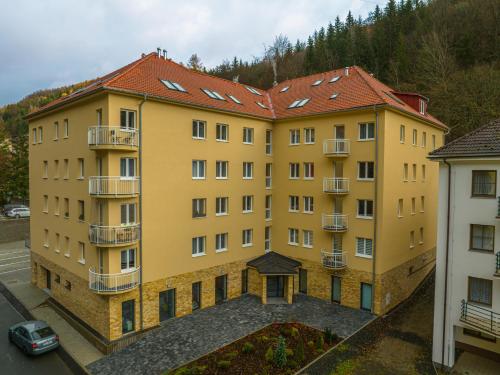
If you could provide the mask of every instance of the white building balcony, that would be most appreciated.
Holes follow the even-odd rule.
[[[322,250],[321,253],[321,260],[324,267],[330,269],[335,270],[344,269],[347,265],[347,253],[345,252]]]
[[[322,214],[322,228],[327,231],[334,232],[343,232],[347,231],[348,227],[348,215],[340,214]]]
[[[136,129],[132,128],[127,128],[104,126],[97,126],[88,128],[88,144],[91,149],[109,149],[130,151],[138,149],[138,133]]]
[[[330,157],[347,157],[350,152],[350,141],[347,139],[325,139],[323,145],[323,152],[325,156]]]
[[[461,304],[461,308],[460,321],[470,326],[480,330],[496,337],[500,339],[500,314],[492,311],[484,307],[469,303],[462,299]]]
[[[139,240],[140,226],[139,224],[125,224],[127,225],[112,226],[90,225],[89,230],[89,239],[92,244],[102,247],[118,246],[135,243]]]
[[[347,194],[349,191],[349,179],[347,178],[333,178],[325,177],[323,180],[323,192],[330,194],[338,194],[336,195]]]
[[[89,178],[89,194],[93,196],[108,197],[108,198],[121,197],[133,197],[139,195],[139,177],[103,176],[93,176]]]
[[[97,293],[108,294],[120,293],[135,289],[140,283],[140,269],[139,268],[126,272],[115,274],[105,274],[97,273],[93,268],[89,269],[89,289]]]

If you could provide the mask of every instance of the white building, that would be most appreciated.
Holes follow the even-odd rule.
[[[471,351],[498,360],[500,356],[500,159],[500,118],[432,152],[429,157],[440,163],[440,180],[438,226],[433,348],[433,362],[452,368],[456,359],[456,349]]]

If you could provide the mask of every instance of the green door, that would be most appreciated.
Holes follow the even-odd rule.
[[[372,285],[370,284],[365,283],[361,283],[361,299],[360,308],[364,310],[371,311],[372,303]]]
[[[341,278],[336,276],[332,276],[331,281],[331,290],[332,288],[331,298],[332,302],[340,303],[341,301]]]

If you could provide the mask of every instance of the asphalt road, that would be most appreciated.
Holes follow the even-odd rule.
[[[52,352],[46,353],[37,357],[30,357],[21,352],[15,345],[9,343],[7,336],[8,329],[11,325],[25,320],[5,298],[1,293],[0,296],[0,374],[19,375],[41,374],[54,375],[73,374],[56,352]],[[29,251],[24,249],[23,242],[17,242],[15,247],[11,244],[0,244],[0,280],[5,283],[13,282],[26,281],[30,280],[29,261]]]

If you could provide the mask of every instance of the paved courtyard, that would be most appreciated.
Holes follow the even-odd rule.
[[[268,325],[274,322],[296,321],[320,329],[330,328],[340,336],[347,337],[375,317],[370,313],[330,303],[306,296],[297,295],[293,305],[262,305],[257,297],[247,295],[223,304],[197,311],[190,315],[164,322],[161,327],[145,335],[141,340],[122,350],[99,360],[86,366],[92,374],[153,374],[177,367],[202,356]]]

